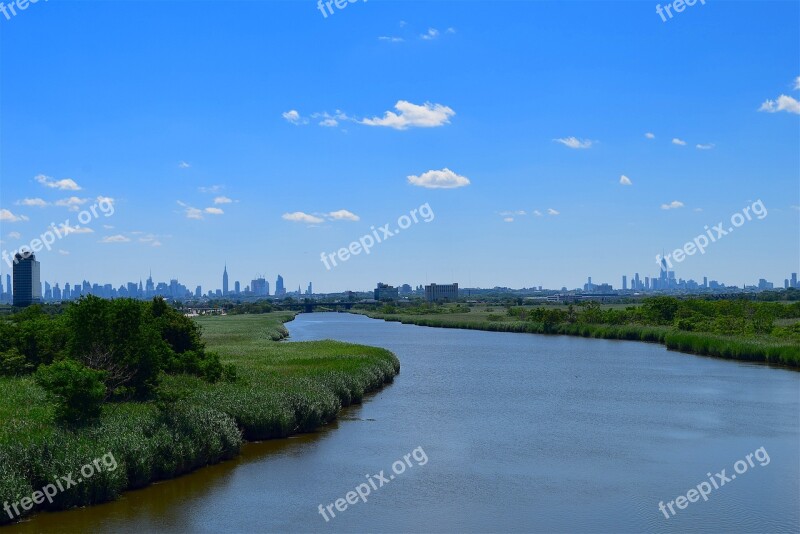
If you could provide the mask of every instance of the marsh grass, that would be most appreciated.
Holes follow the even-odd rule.
[[[508,332],[579,336],[583,337],[639,341],[663,344],[670,350],[707,356],[800,368],[800,344],[765,336],[758,336],[750,338],[740,338],[733,336],[724,336],[701,332],[685,332],[668,326],[618,325],[573,323],[547,324],[529,321],[523,321],[508,317],[501,321],[485,313],[424,315],[394,314],[389,315],[373,312],[362,312],[369,317],[422,326]]]
[[[54,424],[54,408],[41,388],[31,378],[0,378],[0,503],[18,501],[63,475],[77,472],[84,465],[111,452],[119,464],[115,471],[98,474],[57,496],[53,504],[41,504],[32,511],[63,509],[114,500],[123,491],[140,487],[234,457],[239,453],[242,441],[285,437],[294,433],[312,431],[333,420],[343,406],[362,401],[364,395],[392,381],[399,370],[398,358],[386,350],[330,341],[303,343],[277,343],[289,335],[283,324],[295,315],[291,313],[200,318],[208,348],[219,353],[224,363],[236,365],[237,380],[212,384],[190,375],[163,376],[160,402],[106,404],[98,424],[69,430]],[[0,524],[10,522],[9,516],[0,510]]]

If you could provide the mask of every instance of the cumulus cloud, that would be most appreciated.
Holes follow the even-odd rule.
[[[220,208],[214,207],[206,207],[204,211],[205,213],[213,215],[223,215],[224,211]]]
[[[334,220],[359,221],[360,217],[353,213],[347,210],[342,209],[342,210],[332,212],[327,215]]]
[[[800,102],[790,96],[784,95],[780,95],[777,100],[778,101],[768,100],[763,103],[759,109],[759,111],[764,112],[774,113],[783,111],[794,114],[800,114]]]
[[[697,144],[696,147],[697,149],[702,150],[709,150],[713,149],[715,145],[712,143],[708,143],[710,144]]]
[[[412,185],[432,189],[450,189],[468,186],[471,183],[469,179],[463,176],[459,175],[447,168],[440,170],[431,170],[418,176],[407,176],[408,182]]]
[[[619,182],[621,185],[626,186],[630,186],[632,185],[632,181],[626,176],[625,175],[621,175]]]
[[[62,190],[66,190],[77,191],[82,189],[76,182],[71,179],[54,180],[53,178],[43,175],[39,175],[34,178],[37,182],[47,187]]]
[[[678,138],[673,138],[672,140],[672,144],[678,145],[680,146],[684,146],[687,144],[686,141],[682,140]]]
[[[542,217],[543,215],[543,213],[542,212],[538,210],[534,210],[533,213],[534,216],[538,217]]]
[[[130,238],[120,234],[116,234],[118,235],[108,236],[103,238],[100,243],[110,244],[111,243],[122,243],[131,242]]]
[[[325,221],[321,218],[313,215],[298,211],[299,212],[287,213],[283,214],[282,218],[287,221],[303,223],[310,224],[319,224]]]
[[[221,196],[214,198],[214,204],[216,205],[233,203],[233,200],[228,197],[224,196]]]
[[[177,201],[178,205],[182,207],[187,218],[192,219],[199,220],[203,219],[203,212],[199,209],[191,206],[181,201]]]
[[[502,220],[507,223],[511,223],[514,222],[514,218],[512,217],[506,217]]]
[[[21,215],[17,215],[6,209],[0,209],[0,221],[13,223],[16,222],[29,221],[28,217]]]
[[[565,138],[557,138],[552,141],[560,143],[569,148],[574,149],[586,149],[590,148],[593,144],[593,140],[584,139],[582,140],[575,137],[569,137]]]
[[[550,208],[547,211],[548,215],[555,216],[561,215],[560,214],[560,212],[554,209]]]
[[[435,39],[439,36],[439,32],[437,29],[433,28],[429,28],[427,32],[421,35],[420,38],[424,40],[431,40]]]
[[[204,187],[199,187],[198,190],[200,193],[207,194],[214,194],[220,192],[224,187],[220,185],[212,185],[214,186]]]
[[[15,203],[16,205],[30,207],[46,207],[49,203],[40,198],[25,198]]]
[[[295,125],[302,125],[308,123],[308,119],[302,117],[297,110],[292,110],[282,113],[282,117],[288,122]]]
[[[372,126],[388,127],[400,130],[404,130],[413,127],[419,127],[426,128],[443,126],[450,123],[450,119],[456,112],[449,107],[439,104],[426,103],[422,105],[416,105],[407,101],[400,100],[396,103],[395,108],[398,113],[387,111],[383,117],[375,117],[371,119],[363,119],[360,123],[365,125]]]
[[[643,135],[648,139],[654,139],[655,137],[654,133],[648,132]]]
[[[673,201],[668,204],[662,204],[660,209],[665,210],[676,209],[684,207],[684,203],[680,201],[674,200],[676,201]]]
[[[80,206],[86,203],[88,199],[72,196],[72,197],[61,199],[55,202],[55,205],[61,207],[67,207],[71,211],[78,211],[80,208]]]
[[[504,217],[522,216],[526,216],[526,211],[522,210],[517,210],[515,211],[506,211],[500,212],[500,215]]]

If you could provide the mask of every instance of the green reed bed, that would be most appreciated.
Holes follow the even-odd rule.
[[[208,348],[219,353],[224,364],[234,364],[237,374],[236,380],[210,383],[192,375],[163,376],[159,397],[147,402],[106,403],[99,422],[72,430],[54,423],[54,407],[33,378],[0,378],[0,505],[28,496],[61,476],[77,472],[83,465],[112,452],[119,468],[105,471],[57,495],[51,505],[46,501],[30,511],[57,510],[114,500],[125,490],[143,487],[155,481],[171,478],[238,455],[243,440],[279,438],[300,432],[310,432],[335,419],[341,407],[360,402],[366,394],[390,382],[399,371],[399,360],[386,350],[329,341],[302,343],[277,343],[289,334],[282,323],[295,316],[291,313],[200,318]],[[0,525],[12,520],[0,509]]]
[[[686,332],[667,326],[651,326],[631,324],[616,325],[602,324],[570,323],[547,324],[539,322],[515,320],[511,318],[488,320],[486,315],[446,314],[425,316],[409,314],[385,314],[374,312],[361,312],[373,318],[422,326],[504,332],[565,335],[604,339],[626,340],[659,343],[671,350],[700,355],[785,366],[796,369],[800,368],[800,344],[764,336],[745,338],[718,335],[702,332]]]

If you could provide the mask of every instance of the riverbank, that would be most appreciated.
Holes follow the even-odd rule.
[[[59,510],[105,502],[117,498],[121,493],[235,457],[244,441],[282,438],[297,433],[310,432],[335,419],[342,407],[361,402],[365,394],[391,382],[400,369],[397,357],[383,349],[329,341],[298,343],[278,343],[289,335],[283,323],[293,320],[294,313],[199,318],[207,348],[220,354],[223,364],[234,364],[238,378],[211,384],[197,377],[183,375],[163,377],[158,401],[142,403],[115,403],[105,405],[98,424],[69,430],[56,424],[53,404],[31,377],[0,379],[0,506],[17,503],[22,516],[46,510]],[[63,477],[71,477],[76,483],[48,500],[36,498],[36,492]],[[81,467],[112,454],[114,462],[101,463],[91,477],[80,477]],[[0,509],[0,525],[17,520],[16,514]]]
[[[423,314],[405,313],[383,313],[376,311],[354,310],[353,313],[359,313],[375,319],[430,327],[554,335],[562,335],[619,340],[626,340],[657,343],[665,346],[671,350],[692,354],[775,365],[800,370],[800,345],[763,336],[749,338],[717,335],[701,332],[682,331],[670,326],[649,326],[630,324],[548,323],[525,320],[505,313],[501,307],[500,312],[492,310],[475,312]]]

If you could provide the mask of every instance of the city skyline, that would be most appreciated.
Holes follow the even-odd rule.
[[[134,5],[44,4],[5,26],[1,40],[27,53],[4,56],[3,127],[16,133],[3,139],[0,247],[9,253],[68,223],[73,230],[36,253],[49,271],[70,279],[133,279],[157,264],[203,287],[218,287],[218,273],[207,268],[209,259],[226,258],[238,273],[284,272],[324,293],[368,284],[364,280],[462,281],[465,286],[581,285],[587,275],[618,284],[620,273],[649,272],[662,249],[670,252],[717,226],[757,201],[768,211],[679,265],[681,276],[697,280],[709,275],[736,285],[764,278],[779,284],[800,259],[799,128],[799,28],[774,22],[799,18],[800,6],[790,2],[771,3],[768,11],[735,2],[711,4],[663,24],[646,4],[584,5],[578,17],[567,2],[515,3],[516,17],[476,4],[433,3],[424,10],[410,10],[403,4],[377,1],[326,20],[300,2],[238,3],[236,25],[221,24],[218,16],[164,3],[157,18],[145,16]],[[328,271],[318,258],[389,224],[393,230],[400,215],[427,202],[437,216]],[[121,16],[136,20],[135,31],[157,35],[158,55],[125,48],[113,22]],[[235,50],[222,66],[196,65],[195,57],[213,57],[221,49]],[[43,71],[66,81],[63,88],[28,83]],[[570,38],[545,23],[549,20],[571,20]],[[318,42],[336,43],[337,54],[320,58]],[[62,44],[57,51],[36,36],[43,34]],[[90,206],[104,202],[114,210],[91,213]],[[78,39],[69,30],[73,23],[87,29]],[[745,44],[736,36],[745,33],[757,37]],[[502,37],[484,28],[504,27]],[[300,29],[284,22],[306,20]],[[262,51],[281,49],[280,57]]]

